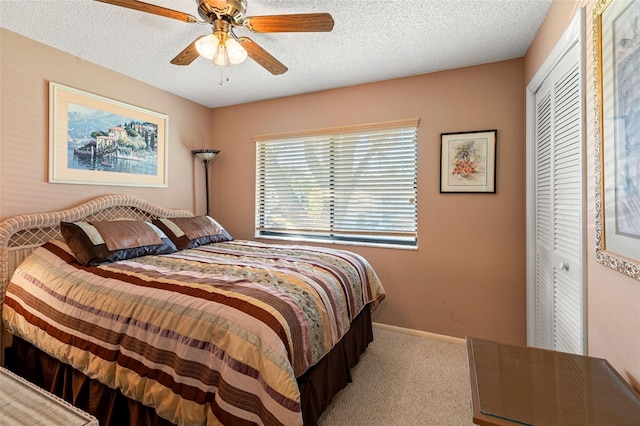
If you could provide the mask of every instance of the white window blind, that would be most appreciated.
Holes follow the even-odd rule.
[[[416,246],[417,237],[417,128],[418,120],[414,119],[388,123],[381,123],[338,129],[319,130],[296,135],[291,134],[256,137],[257,147],[256,236],[293,237],[316,240],[334,240]]]

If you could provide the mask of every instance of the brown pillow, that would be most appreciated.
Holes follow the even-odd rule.
[[[204,244],[214,243],[234,240],[223,227],[211,217],[206,215],[197,217],[183,218],[158,218],[153,220],[153,224],[155,225],[171,239],[176,246],[178,250],[182,250],[197,247]]]
[[[108,250],[112,251],[120,249],[133,248],[150,245],[154,245],[163,244],[160,236],[146,223],[141,221],[127,220],[121,220],[117,221],[106,221],[90,222],[97,230],[102,237]]]
[[[155,226],[147,222],[123,220],[125,221],[75,222],[61,222],[61,234],[79,262],[86,266],[91,266],[148,255],[165,254],[176,252],[176,247],[168,237]]]

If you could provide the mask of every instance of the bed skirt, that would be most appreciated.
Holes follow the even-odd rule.
[[[5,361],[7,368],[98,418],[101,426],[164,426],[172,423],[156,415],[155,410],[140,403],[127,398],[121,393],[85,376],[70,366],[56,360],[20,338],[13,337],[13,344],[7,350]],[[305,426],[315,426],[322,413],[330,403],[333,397],[351,381],[351,368],[357,364],[361,355],[373,339],[371,315],[368,305],[354,320],[349,330],[337,345],[317,364],[305,372],[298,380],[301,396],[303,418]]]

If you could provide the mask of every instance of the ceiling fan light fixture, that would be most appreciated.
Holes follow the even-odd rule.
[[[230,62],[229,57],[227,52],[226,43],[223,42],[218,44],[215,54],[213,58],[213,64],[217,67],[228,67]]]
[[[333,29],[334,21],[329,13],[302,13],[245,17],[247,0],[196,0],[198,13],[202,17],[202,22],[190,14],[137,0],[97,0],[97,1],[190,23],[211,24],[213,34],[201,37],[192,42],[170,61],[171,64],[182,66],[191,64],[199,55],[212,61],[215,66],[222,69],[221,74],[232,64],[239,64],[248,57],[274,75],[280,75],[287,71],[287,67],[248,37],[237,38],[233,31],[236,26],[257,33],[302,32],[327,32]]]
[[[235,65],[244,62],[248,56],[247,52],[234,38],[229,38],[226,42],[226,48],[229,60],[230,63]]]
[[[196,49],[199,55],[209,60],[214,59],[220,44],[218,38],[213,34],[209,34],[211,35],[204,36],[198,39],[195,44]]]

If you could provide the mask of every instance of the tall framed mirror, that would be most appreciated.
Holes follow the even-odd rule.
[[[631,0],[599,0],[595,6],[593,23],[594,45],[595,132],[596,152],[595,178],[597,182],[595,198],[596,204],[596,258],[598,262],[633,278],[640,280],[640,2]]]

